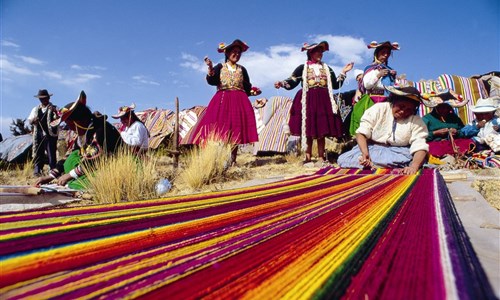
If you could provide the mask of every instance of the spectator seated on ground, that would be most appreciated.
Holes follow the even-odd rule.
[[[148,130],[145,125],[138,117],[134,112],[135,104],[130,105],[132,106],[124,106],[120,107],[117,114],[112,116],[112,117],[116,119],[120,119],[122,126],[120,130],[120,134],[123,140],[131,149],[134,154],[140,154],[145,153],[148,149],[149,138],[149,134]]]
[[[469,137],[474,141],[477,151],[486,150],[490,149],[497,153],[500,152],[500,118],[494,114],[498,108],[497,102],[490,98],[479,99],[475,106],[471,107],[471,111],[474,113],[476,118],[469,124],[465,126],[461,129],[461,134],[464,136]]]
[[[361,119],[360,125],[356,132],[357,145],[351,150],[340,155],[338,159],[339,166],[343,168],[398,168],[402,174],[415,174],[423,164],[428,152],[428,146],[426,140],[428,133],[427,128],[422,120],[416,113],[419,106],[423,99],[417,89],[410,87],[397,88],[386,85],[385,89],[390,92],[387,102],[380,102],[367,109]]]
[[[82,164],[84,161],[90,164],[97,158],[104,154],[113,153],[122,145],[122,140],[118,131],[113,125],[106,121],[107,116],[96,112],[92,113],[86,105],[86,94],[82,91],[76,101],[68,104],[59,110],[60,117],[52,122],[57,125],[63,122],[73,131],[77,133],[76,139],[70,146],[72,150],[68,157],[58,162],[55,168],[51,169],[48,176],[41,177],[36,181],[35,185],[45,184],[55,179],[59,185],[66,186],[75,189],[81,189],[85,188],[86,178]]]
[[[447,155],[453,155],[457,154],[462,155],[466,153],[474,143],[470,138],[464,138],[461,129],[465,126],[459,116],[454,112],[453,108],[449,103],[443,102],[434,107],[433,110],[422,118],[427,127],[429,134],[426,140],[429,146],[429,154],[435,157],[441,158]]]

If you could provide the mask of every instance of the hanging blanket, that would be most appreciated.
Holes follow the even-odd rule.
[[[414,87],[418,89],[422,93],[432,94],[433,93],[438,93],[446,89],[452,90],[469,101],[465,106],[453,109],[465,124],[469,124],[475,117],[473,113],[469,108],[475,104],[479,98],[488,98],[488,93],[482,79],[469,78],[453,75],[443,74],[438,77],[437,80],[423,80],[412,83]],[[423,116],[431,111],[431,108],[426,107],[422,104],[419,110],[419,115]]]
[[[143,121],[150,134],[149,143],[149,149],[156,149],[161,143],[165,138],[165,137],[173,132],[173,126],[169,123],[169,119],[173,114],[172,110],[164,109],[149,109],[142,112],[137,113],[138,117]]]
[[[264,127],[259,132],[259,141],[255,143],[253,153],[258,155],[258,152],[273,152],[284,153],[287,151],[287,147],[289,134],[286,133],[286,127],[288,127],[288,121],[293,100],[291,98],[283,96],[275,96],[270,98],[270,99],[264,107],[259,110]]]
[[[215,299],[345,298],[360,299],[494,299],[491,287],[465,233],[443,179],[436,170],[423,170],[419,175],[405,176],[392,174],[388,171],[372,171],[325,169],[315,174],[259,186],[131,203],[0,214],[1,229],[0,242],[0,292],[2,299],[35,298],[101,298],[198,299],[204,297]]]

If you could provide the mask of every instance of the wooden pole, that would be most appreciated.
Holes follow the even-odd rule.
[[[178,149],[179,133],[179,100],[177,96],[176,98],[175,104],[176,106],[176,110],[174,132],[174,144],[173,142],[174,150],[174,167],[177,168],[178,166],[179,153]]]

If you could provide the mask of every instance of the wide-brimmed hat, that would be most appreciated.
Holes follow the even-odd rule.
[[[235,39],[233,42],[227,45],[225,43],[221,42],[218,47],[218,51],[219,53],[223,53],[227,51],[226,50],[231,48],[235,46],[239,46],[240,47],[242,52],[244,52],[248,50],[249,46],[244,42],[239,39]]]
[[[322,41],[318,43],[308,44],[309,43],[304,43],[301,49],[301,51],[309,51],[314,49],[318,47],[322,47],[323,49],[323,51],[329,51],[329,45],[327,41]]]
[[[491,98],[479,98],[475,106],[473,106],[470,108],[472,112],[476,113],[480,113],[493,112],[497,110],[498,106],[496,102]]]
[[[440,104],[444,103],[449,105],[452,107],[457,108],[465,106],[468,102],[468,99],[464,99],[461,95],[450,89],[445,89],[438,92],[427,93],[423,93],[422,96],[424,99],[424,104],[428,107],[435,107]]]
[[[392,50],[400,50],[400,47],[398,42],[394,42],[386,41],[380,43],[376,41],[372,41],[367,46],[368,49],[375,49],[384,47],[388,47]]]
[[[49,94],[47,90],[46,89],[42,89],[40,90],[39,90],[37,95],[33,96],[36,98],[40,98],[38,99],[50,97],[54,94]]]
[[[404,97],[417,102],[421,102],[425,104],[426,99],[424,99],[418,90],[414,87],[410,86],[400,87],[388,86],[384,86],[384,88],[392,94],[398,96]]]
[[[116,119],[117,119],[122,117],[131,112],[135,109],[136,106],[133,102],[132,105],[128,106],[122,106],[118,109],[118,113],[114,115],[111,116]]]
[[[77,99],[73,102],[68,104],[61,108],[58,112],[59,118],[56,119],[49,124],[52,126],[56,126],[67,119],[73,112],[79,104],[84,105],[86,105],[86,95],[83,90],[82,90],[80,94]]]

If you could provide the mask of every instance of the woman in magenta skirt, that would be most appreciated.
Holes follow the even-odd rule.
[[[327,64],[322,61],[323,52],[329,50],[329,44],[325,41],[310,45],[305,43],[301,50],[307,52],[307,60],[304,64],[299,66],[293,71],[292,76],[282,81],[275,82],[275,87],[279,89],[282,87],[288,90],[295,88],[302,81],[302,89],[298,91],[294,99],[290,112],[289,126],[292,135],[297,136],[301,136],[302,146],[302,150],[305,150],[305,163],[310,162],[313,140],[317,139],[319,162],[321,163],[325,162],[325,137],[340,137],[343,135],[341,119],[339,109],[333,98],[333,89],[338,89],[342,84],[346,77],[346,73],[353,68],[353,63],[349,63],[345,66],[337,78],[334,72]]]
[[[232,164],[236,162],[237,153],[238,149],[237,145],[252,143],[258,141],[258,137],[255,116],[251,103],[248,96],[258,95],[261,93],[259,89],[252,86],[246,69],[237,63],[244,52],[249,48],[247,44],[237,38],[231,44],[227,45],[223,43],[219,44],[218,53],[225,53],[225,62],[214,66],[211,60],[206,56],[205,61],[208,67],[207,81],[209,85],[217,86],[217,91],[209,103],[205,112],[193,130],[193,144],[203,144],[209,138],[217,138],[234,145],[231,156]]]

